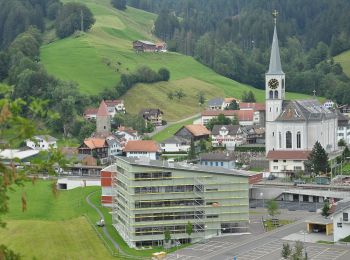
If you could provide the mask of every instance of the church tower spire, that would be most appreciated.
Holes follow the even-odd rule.
[[[282,111],[282,107],[285,96],[285,75],[282,69],[277,32],[277,17],[278,13],[276,10],[272,13],[274,20],[274,30],[271,48],[270,60],[268,72],[265,74],[266,110],[266,121],[275,121]]]

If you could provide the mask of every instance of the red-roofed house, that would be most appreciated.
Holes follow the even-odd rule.
[[[96,115],[98,110],[98,108],[89,108],[85,109],[83,116],[84,118],[89,120],[92,119],[96,119]]]
[[[129,140],[123,150],[126,153],[126,157],[147,157],[153,160],[156,160],[161,150],[159,146],[155,141],[151,140],[131,140],[130,142]]]
[[[111,117],[114,117],[116,113],[120,112],[121,113],[125,113],[125,111],[124,100],[105,100],[105,102],[107,106],[108,112]]]
[[[280,177],[284,177],[292,174],[299,171],[305,170],[304,163],[308,158],[310,151],[304,150],[270,150],[267,155],[267,159],[269,160],[269,168],[270,172],[276,176]]]
[[[79,154],[86,154],[91,155],[96,158],[99,159],[103,159],[108,157],[108,145],[105,138],[88,138],[84,140],[83,144],[79,146],[78,150]]]
[[[201,116],[201,123],[204,125],[208,123],[210,119],[217,117],[221,114],[222,114],[226,117],[231,119],[237,118],[239,122],[239,124],[244,126],[249,125],[253,125],[254,123],[253,118],[254,120],[254,111],[252,110],[207,110],[202,112]]]
[[[253,111],[253,122],[254,124],[258,124],[264,126],[265,124],[265,109],[266,111],[265,103],[250,103],[242,102],[244,103],[239,103],[239,106],[240,110],[249,110]]]

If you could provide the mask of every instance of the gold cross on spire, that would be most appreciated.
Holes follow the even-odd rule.
[[[275,25],[276,25],[277,15],[279,14],[277,10],[275,9],[272,13],[272,17],[273,15]]]

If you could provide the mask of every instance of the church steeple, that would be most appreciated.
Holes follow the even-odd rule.
[[[280,74],[284,74],[284,71],[283,73],[281,63],[280,56],[279,47],[277,33],[276,25],[275,23],[274,30],[273,39],[272,43],[270,60],[269,69],[267,73],[268,74],[275,74],[273,75]]]

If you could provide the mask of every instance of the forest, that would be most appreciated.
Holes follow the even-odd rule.
[[[343,72],[341,66],[335,63],[332,57],[350,48],[350,24],[347,19],[350,11],[350,2],[343,0],[328,1],[324,0],[315,1],[289,0],[182,0],[175,1],[168,0],[129,0],[128,5],[159,14],[155,24],[154,33],[168,44],[169,49],[189,55],[223,75],[238,81],[249,84],[260,89],[264,89],[264,74],[269,63],[269,55],[273,31],[273,19],[271,14],[274,9],[278,10],[277,26],[283,69],[286,74],[286,82],[288,91],[311,94],[316,90],[316,95],[334,99],[339,103],[350,103],[350,95],[347,91],[350,87],[350,80]]]

